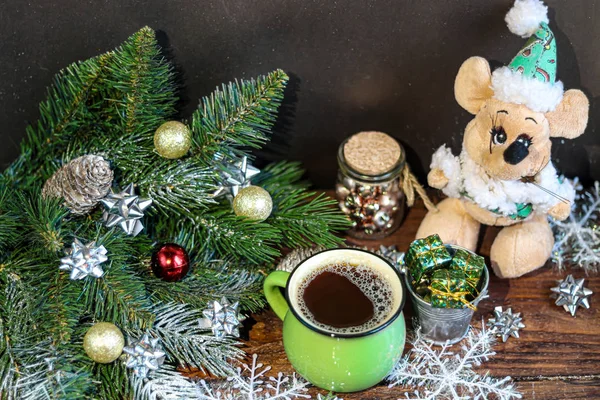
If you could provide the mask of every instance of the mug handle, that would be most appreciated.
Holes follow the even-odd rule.
[[[267,277],[264,282],[263,287],[266,299],[269,304],[277,316],[283,321],[289,309],[287,302],[280,290],[280,288],[285,288],[289,277],[290,273],[286,271],[272,271]]]

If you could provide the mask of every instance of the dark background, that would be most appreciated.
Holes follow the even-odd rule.
[[[389,133],[401,141],[407,149],[409,162],[419,177],[424,180],[433,150],[443,143],[450,143],[456,152],[460,147],[463,128],[471,117],[456,104],[453,95],[454,77],[461,63],[470,56],[479,55],[497,63],[507,64],[526,41],[509,33],[503,18],[513,0],[431,0],[411,1],[389,0],[180,0],[112,0],[108,1],[48,0],[12,1],[2,0],[0,7],[0,166],[5,167],[16,155],[27,124],[37,120],[39,102],[45,98],[45,89],[56,72],[71,63],[112,49],[141,27],[148,25],[156,30],[161,44],[167,46],[185,80],[181,118],[190,117],[200,97],[209,94],[218,84],[238,78],[249,78],[276,68],[283,68],[292,78],[286,97],[285,119],[277,125],[277,143],[285,145],[260,154],[264,158],[301,160],[308,171],[308,177],[320,188],[332,187],[335,178],[337,145],[347,136],[361,130],[381,130]],[[600,120],[600,0],[551,0],[549,14],[558,45],[558,76],[568,88],[581,88],[591,100],[590,121],[585,135],[573,141],[555,141],[553,155],[558,168],[570,176],[579,175],[585,183],[600,179],[600,138],[596,133]]]

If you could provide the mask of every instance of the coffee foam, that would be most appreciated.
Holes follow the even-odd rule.
[[[306,274],[298,285],[296,291],[296,299],[299,311],[311,324],[315,326],[333,333],[342,333],[346,334],[361,333],[377,327],[387,319],[393,311],[394,304],[397,303],[392,286],[385,277],[376,269],[361,264],[357,265],[344,262],[337,263],[314,269],[311,273]],[[308,285],[319,275],[324,272],[329,272],[344,276],[360,289],[365,296],[370,300],[373,305],[374,316],[370,320],[363,324],[357,326],[340,328],[324,324],[316,320],[308,308],[303,299],[304,292]]]

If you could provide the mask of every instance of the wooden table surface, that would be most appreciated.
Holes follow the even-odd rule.
[[[558,273],[549,263],[545,267],[517,279],[498,279],[489,268],[492,277],[489,286],[490,298],[480,303],[474,319],[489,318],[495,306],[512,307],[513,312],[521,312],[526,326],[521,332],[520,339],[510,337],[506,343],[499,342],[494,349],[497,355],[477,369],[481,371],[489,370],[492,376],[501,377],[511,375],[525,399],[564,400],[587,399],[600,399],[600,299],[600,276],[587,276],[579,269]],[[282,322],[269,310],[253,316],[256,321],[249,332],[245,350],[249,354],[258,354],[260,363],[272,366],[271,374],[279,372],[292,373],[293,369],[287,360],[282,344]],[[550,288],[556,286],[556,281],[565,277],[570,272],[577,278],[585,277],[587,287],[597,293],[591,296],[591,309],[579,308],[575,318],[556,305],[550,297]],[[409,210],[402,226],[391,236],[379,241],[353,241],[348,243],[363,245],[375,249],[381,244],[397,246],[399,250],[405,251],[415,235],[418,227],[426,212],[421,202]],[[365,391],[338,395],[344,399],[395,399],[405,397],[401,387],[388,388],[384,383]],[[478,252],[485,257],[489,265],[490,246],[499,229],[488,227],[482,235]],[[410,326],[412,306],[408,300],[405,310],[406,323]],[[309,393],[314,395],[327,392],[311,388]]]

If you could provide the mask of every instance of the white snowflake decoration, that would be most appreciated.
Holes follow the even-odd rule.
[[[460,349],[455,353],[449,344],[436,348],[434,344],[425,340],[418,329],[412,342],[413,348],[400,361],[387,379],[391,382],[390,387],[400,385],[406,388],[413,388],[412,398],[407,392],[405,398],[434,400],[467,398],[477,400],[487,399],[493,396],[499,400],[520,399],[521,395],[509,377],[499,378],[493,378],[486,373],[482,375],[473,370],[473,366],[478,366],[496,353],[491,348],[496,342],[493,332],[485,329],[485,325],[482,320],[481,331],[471,328]]]
[[[299,378],[294,374],[290,377],[280,372],[276,377],[266,377],[266,373],[272,368],[270,366],[264,367],[262,363],[257,363],[257,354],[252,355],[252,365],[243,364],[243,366],[237,368],[237,373],[227,378],[227,382],[212,387],[204,380],[200,381],[200,395],[198,398],[204,400],[240,400],[244,399],[251,400],[267,400],[282,399],[311,398],[311,395],[306,394],[309,383]]]
[[[587,272],[598,272],[600,265],[600,183],[596,181],[593,189],[585,193],[576,179],[573,183],[577,190],[577,194],[575,204],[570,216],[564,221],[557,221],[551,218],[549,219],[555,236],[555,243],[552,254],[552,260],[561,272],[568,266],[580,266]]]

